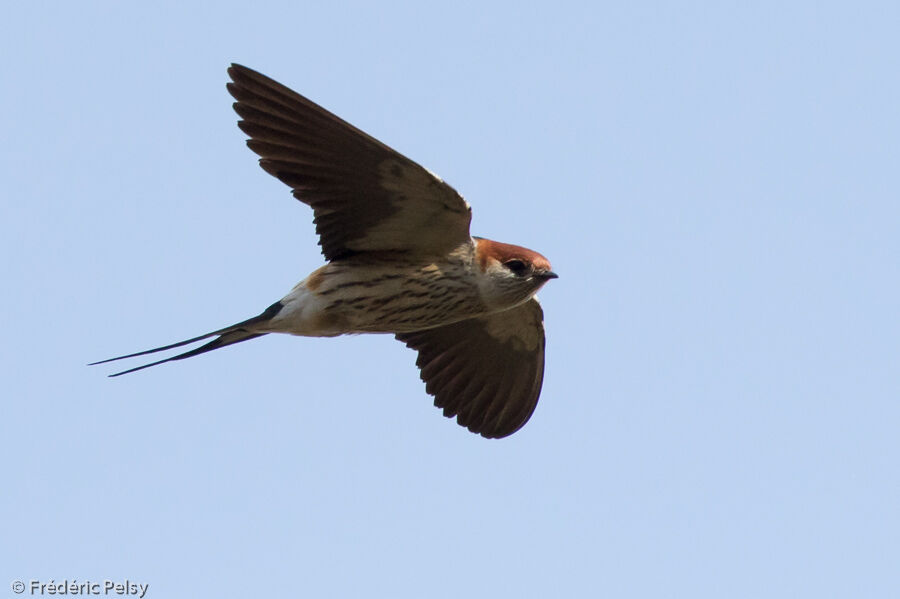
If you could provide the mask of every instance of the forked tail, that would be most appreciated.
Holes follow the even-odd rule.
[[[151,354],[180,347],[212,337],[216,338],[197,348],[174,356],[129,369],[109,375],[111,378],[137,371],[171,361],[180,360],[202,354],[217,349],[265,335],[268,332],[260,332],[255,326],[270,320],[280,311],[283,306],[280,302],[276,302],[259,315],[231,326],[183,341],[160,347],[104,360],[88,364],[95,365]]]

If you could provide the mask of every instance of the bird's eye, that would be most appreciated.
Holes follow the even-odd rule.
[[[522,261],[517,259],[513,259],[505,262],[504,266],[514,274],[520,277],[527,275],[530,271],[529,267]]]

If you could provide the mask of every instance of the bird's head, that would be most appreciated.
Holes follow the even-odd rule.
[[[497,242],[482,238],[476,238],[476,264],[480,278],[479,288],[484,302],[492,309],[507,309],[527,301],[550,279],[557,278],[557,274],[552,271],[550,263],[545,257],[538,253],[523,247]]]

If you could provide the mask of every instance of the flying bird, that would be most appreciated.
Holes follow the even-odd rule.
[[[471,208],[461,195],[433,173],[287,87],[247,67],[234,64],[227,70],[231,80],[227,85],[250,149],[260,156],[260,167],[292,188],[294,197],[313,209],[315,226],[326,262],[258,316],[185,341],[94,363],[99,364],[177,348],[213,337],[208,343],[178,355],[110,375],[118,376],[166,362],[183,359],[272,333],[319,337],[364,333],[388,333],[418,352],[417,365],[434,404],[471,431],[488,438],[503,438],[523,427],[535,409],[543,381],[545,341],[542,310],[534,294],[549,280],[557,277],[547,259],[535,251],[470,235]]]

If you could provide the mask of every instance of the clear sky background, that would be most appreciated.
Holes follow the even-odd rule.
[[[15,3],[6,6],[0,29],[2,138],[0,223],[2,339],[0,597],[12,596],[12,580],[112,580],[150,583],[150,599],[213,597],[896,597],[900,592],[900,180],[900,10],[895,3],[764,2],[674,3],[440,3]],[[560,276],[541,292],[549,338],[542,400],[527,427],[504,441],[485,441],[442,417],[423,390],[411,351],[388,336],[316,339],[271,337],[117,379],[105,378],[115,368],[85,363],[194,336],[257,314],[322,262],[308,209],[258,166],[235,123],[224,69],[234,60],[280,80],[441,175],[473,204],[473,234],[532,247],[549,257]]]

